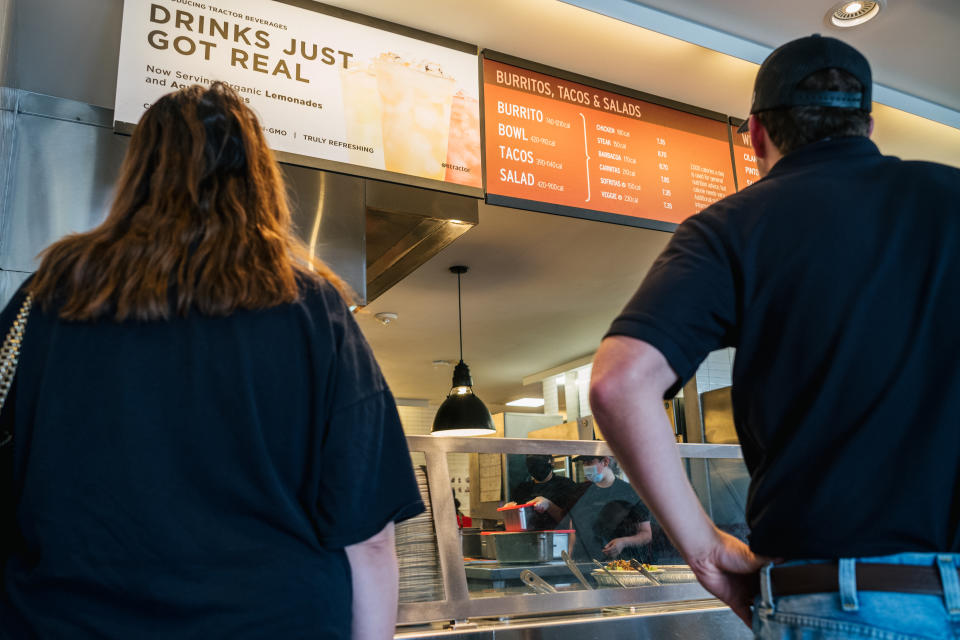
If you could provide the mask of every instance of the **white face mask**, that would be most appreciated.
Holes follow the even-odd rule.
[[[583,467],[584,476],[589,482],[598,483],[603,477],[603,468],[598,464],[594,465]]]

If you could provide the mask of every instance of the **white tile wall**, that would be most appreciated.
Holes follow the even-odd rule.
[[[544,406],[543,414],[560,414],[559,405],[559,397],[557,391],[556,376],[550,376],[542,381],[543,390]]]
[[[407,435],[429,435],[431,431],[434,418],[438,409],[438,405],[431,405],[425,407],[417,406],[398,406],[398,411],[404,431]]]
[[[584,417],[592,414],[589,402],[589,390],[592,368],[592,363],[576,369],[579,396],[580,416]]]
[[[469,496],[469,454],[463,453],[453,453],[448,455],[448,463],[451,485],[454,490],[454,494],[461,503],[461,512],[469,516],[470,501]],[[397,406],[404,432],[409,435],[429,435],[439,406],[431,404],[425,407],[409,406]],[[423,453],[411,452],[412,463],[416,466],[425,464],[425,458]]]
[[[409,406],[398,406],[398,411],[404,432],[408,435],[429,435],[431,431],[433,422],[438,406],[433,405],[429,405],[425,407]],[[420,466],[425,464],[425,459],[423,454],[419,452],[411,452],[412,461],[414,466]]]
[[[559,406],[559,392],[568,393],[570,385],[576,385],[575,396],[578,403],[578,411],[580,418],[592,414],[589,405],[589,394],[590,374],[592,370],[592,363],[568,371],[563,374],[565,379],[563,388],[557,386],[557,376],[550,376],[542,381],[543,388],[544,406],[543,414],[550,415],[562,415]],[[564,402],[568,413],[566,419],[572,420],[578,416],[569,414],[571,410],[569,402]]]
[[[698,392],[702,393],[715,389],[732,385],[732,371],[735,354],[735,349],[727,348],[710,353],[698,369],[696,375]]]

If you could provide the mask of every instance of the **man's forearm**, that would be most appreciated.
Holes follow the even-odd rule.
[[[650,543],[652,538],[651,534],[648,532],[642,532],[630,536],[626,536],[621,539],[626,543],[626,546],[639,547]]]
[[[551,502],[547,509],[548,515],[556,522],[560,522],[566,514],[567,512],[554,503]]]
[[[638,355],[629,351],[630,345],[617,344],[615,339],[607,338],[598,352],[592,375],[591,404],[598,425],[626,473],[671,539],[684,556],[694,555],[710,547],[715,539],[715,528],[705,513],[690,485],[678,455],[674,434],[662,405],[662,393],[672,382],[661,370],[641,371],[634,377],[623,377],[619,359]]]
[[[662,406],[662,394],[678,379],[663,355],[651,345],[639,340],[615,336],[604,340],[594,362],[591,384],[591,404],[599,426],[628,475],[675,545],[690,565],[701,584],[728,605],[749,626],[751,622],[750,604],[756,594],[756,572],[770,559],[757,556],[741,541],[718,530],[705,513],[690,485],[678,455],[673,432]]]
[[[379,533],[363,542],[347,547],[346,551],[351,567],[353,594],[353,610],[352,639],[357,640],[382,640],[393,637],[395,632],[398,597],[398,567],[395,553],[394,526],[392,522]]]

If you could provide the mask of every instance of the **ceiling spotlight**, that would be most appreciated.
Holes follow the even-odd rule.
[[[883,0],[848,0],[835,5],[827,12],[826,22],[833,26],[841,28],[848,28],[860,25],[876,17],[882,8]]]

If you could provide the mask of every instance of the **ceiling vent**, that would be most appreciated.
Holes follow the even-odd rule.
[[[882,7],[880,1],[862,0],[849,0],[833,6],[827,14],[827,22],[833,26],[841,28],[848,28],[860,25],[874,18],[880,11]]]

